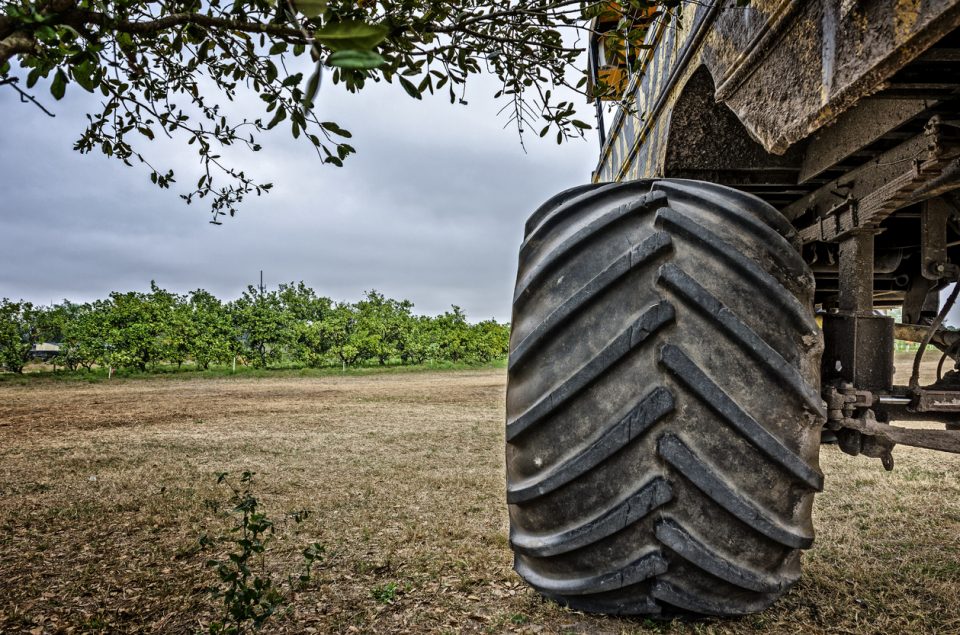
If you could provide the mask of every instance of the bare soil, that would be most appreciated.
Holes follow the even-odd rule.
[[[729,621],[663,622],[586,616],[543,601],[512,573],[504,498],[503,437],[504,370],[487,370],[357,377],[254,379],[133,380],[91,384],[44,381],[0,386],[0,632],[198,632],[223,613],[207,589],[218,581],[197,544],[201,534],[220,535],[229,527],[226,487],[216,484],[217,472],[256,471],[256,494],[278,527],[265,564],[278,578],[299,571],[302,547],[317,540],[328,555],[313,577],[268,625],[266,632],[485,632],[908,633],[960,632],[960,456],[897,447],[895,471],[887,474],[876,460],[842,455],[835,446],[824,446],[820,459],[828,482],[816,505],[817,543],[805,557],[805,577],[780,603],[760,615]],[[308,509],[315,513],[298,526],[285,513]]]

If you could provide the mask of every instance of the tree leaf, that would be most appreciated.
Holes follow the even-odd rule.
[[[325,122],[321,122],[321,127],[330,132],[339,136],[346,138],[351,138],[352,134],[348,131],[342,128],[334,122],[327,121]]]
[[[410,96],[416,99],[422,99],[421,94],[413,83],[401,76],[397,76],[399,81],[401,85]]]
[[[327,58],[326,63],[330,66],[358,70],[370,70],[375,69],[386,63],[385,59],[376,52],[367,50],[338,50],[333,53]]]
[[[311,18],[319,16],[327,8],[327,0],[294,0],[293,4],[297,10],[305,16]]]
[[[314,32],[315,39],[334,51],[347,50],[371,50],[385,39],[389,31],[385,25],[350,20],[346,21],[329,23],[321,27]]]
[[[62,69],[58,68],[54,76],[50,89],[53,96],[58,100],[62,99],[65,93],[65,89],[67,82],[67,78]]]

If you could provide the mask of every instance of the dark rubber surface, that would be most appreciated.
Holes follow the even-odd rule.
[[[821,427],[825,416],[818,389],[822,340],[812,312],[813,276],[789,242],[794,230],[778,212],[758,199],[724,187],[691,181],[659,180],[582,186],[555,196],[529,218],[521,251],[514,307],[507,401],[507,493],[516,571],[542,594],[576,609],[615,614],[693,613],[734,616],[763,610],[785,592],[800,576],[800,551],[812,545],[811,500],[824,483],[817,460]]]

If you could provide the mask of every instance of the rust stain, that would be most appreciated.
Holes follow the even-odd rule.
[[[920,18],[920,0],[896,0],[894,8],[895,30],[895,38],[898,43],[906,41],[912,34]]]

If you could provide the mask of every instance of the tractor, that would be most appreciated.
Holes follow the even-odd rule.
[[[591,183],[564,191],[546,202],[526,220],[514,297],[506,406],[507,499],[516,572],[540,594],[577,610],[620,615],[686,614],[731,616],[763,611],[800,579],[801,552],[813,545],[812,505],[824,479],[818,460],[822,437],[830,435],[845,453],[876,458],[892,470],[896,444],[960,453],[960,334],[944,327],[958,294],[960,274],[960,0],[751,0],[701,0],[650,13],[642,47],[609,46],[629,2],[611,3],[613,18],[595,17],[589,54],[591,81],[617,87],[596,101],[601,150]],[[908,385],[894,385],[895,339],[919,343]],[[928,348],[940,356],[936,381],[921,385],[920,358]],[[935,426],[896,425],[903,420],[936,422]]]

